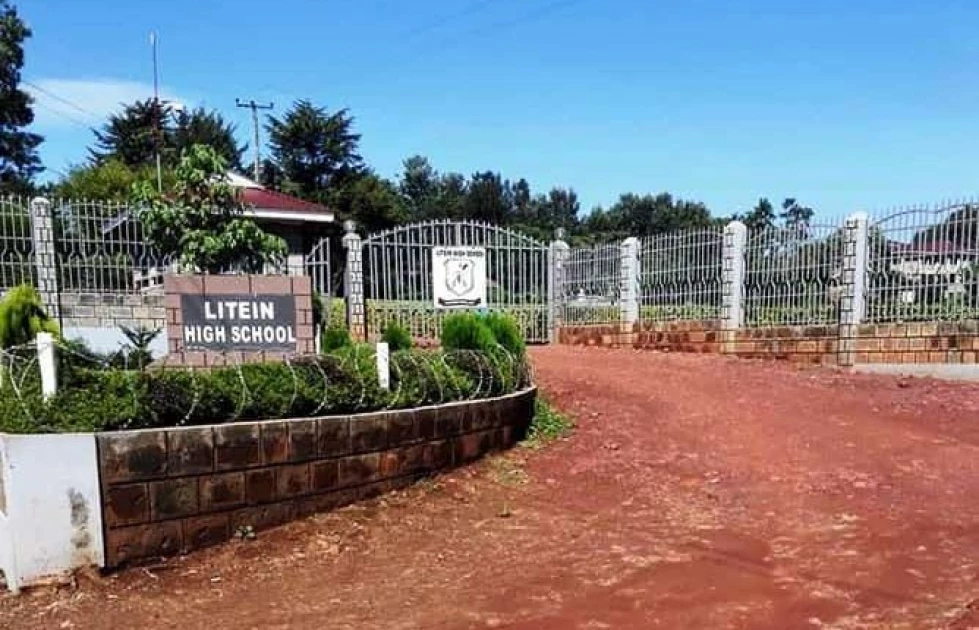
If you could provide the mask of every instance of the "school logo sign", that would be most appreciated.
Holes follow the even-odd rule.
[[[433,249],[433,292],[435,307],[443,309],[474,308],[483,308],[487,306],[486,293],[486,250],[481,247],[438,247]]]

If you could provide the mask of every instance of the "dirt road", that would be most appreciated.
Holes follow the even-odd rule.
[[[549,397],[579,420],[575,436],[539,452],[517,451],[373,503],[304,521],[208,552],[107,578],[81,577],[76,588],[38,589],[18,598],[0,596],[0,626],[15,628],[298,628],[441,629],[496,628],[548,630],[615,628],[979,628],[979,463],[979,386],[839,373],[717,358],[556,347],[534,352],[539,381]]]

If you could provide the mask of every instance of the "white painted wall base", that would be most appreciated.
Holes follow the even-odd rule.
[[[884,374],[917,377],[926,377],[953,380],[979,381],[979,364],[857,364],[851,368],[852,371],[861,373]]]
[[[6,579],[8,589],[14,592],[25,586],[62,575],[76,568],[104,565],[104,543],[95,438],[93,434],[40,435],[16,435],[0,434],[0,551],[0,567]]]

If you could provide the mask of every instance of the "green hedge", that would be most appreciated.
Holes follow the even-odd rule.
[[[523,359],[509,361],[471,351],[400,351],[391,354],[391,390],[381,390],[377,381],[375,357],[372,346],[353,345],[328,354],[287,363],[268,363],[206,370],[152,369],[141,372],[73,365],[66,365],[58,394],[48,401],[41,400],[36,364],[26,359],[9,371],[0,390],[0,432],[17,433],[96,431],[221,423],[274,418],[323,416],[396,408],[404,408],[491,396],[513,391],[529,384],[529,371]]]

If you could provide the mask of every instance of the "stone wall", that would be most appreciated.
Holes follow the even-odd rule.
[[[614,347],[629,347],[664,351],[729,354],[745,358],[786,360],[801,363],[836,365],[865,364],[979,364],[979,321],[939,323],[900,323],[858,326],[852,339],[844,338],[846,327],[834,326],[787,326],[744,328],[733,331],[723,329],[718,321],[679,321],[674,322],[645,322],[630,329],[617,326],[573,326],[560,328],[558,338],[562,344]]]
[[[98,434],[97,439],[104,526],[105,566],[109,568],[200,548],[230,539],[240,528],[249,526],[259,530],[395,489],[437,471],[464,464],[494,450],[506,448],[523,439],[531,421],[536,391],[532,389],[499,398],[415,409],[336,417],[258,422]]]
[[[151,329],[164,329],[166,318],[163,295],[129,295],[78,293],[61,293],[59,299],[62,325],[67,328],[117,328],[121,326],[140,327]]]

